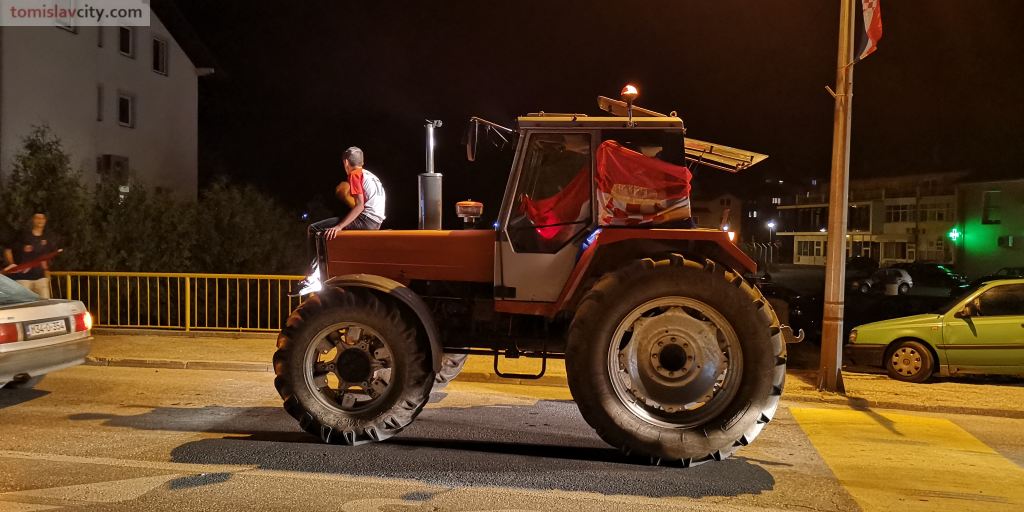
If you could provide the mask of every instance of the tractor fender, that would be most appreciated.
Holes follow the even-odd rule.
[[[694,255],[710,259],[739,273],[756,271],[756,263],[739,248],[728,239],[728,233],[719,230],[703,229],[675,229],[617,228],[600,228],[591,234],[557,302],[547,310],[547,316],[554,316],[557,312],[572,309],[581,297],[586,280],[638,259],[650,257],[664,257],[671,253],[677,253],[689,256]]]
[[[418,319],[418,327],[422,334],[426,336],[430,346],[432,365],[435,372],[440,371],[443,354],[443,348],[438,327],[426,302],[415,292],[398,282],[382,276],[367,274],[350,274],[331,278],[324,284],[342,288],[363,288],[371,290],[396,301]]]

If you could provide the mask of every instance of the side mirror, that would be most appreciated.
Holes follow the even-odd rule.
[[[516,134],[514,130],[490,121],[475,116],[470,118],[469,123],[463,141],[466,147],[466,153],[467,159],[471,162],[475,161],[481,128],[483,129],[484,135],[495,147],[504,148]]]
[[[468,162],[469,161],[474,163],[477,151],[479,124],[475,119],[471,119],[465,137],[466,154]]]
[[[972,317],[972,311],[970,305],[965,305],[961,310],[954,313],[954,318],[963,319]]]

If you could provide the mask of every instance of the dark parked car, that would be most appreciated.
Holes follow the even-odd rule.
[[[984,283],[995,280],[1009,279],[1024,278],[1024,267],[1003,267],[993,274],[987,275],[977,279],[971,283],[971,287],[979,286]]]
[[[936,263],[899,263],[891,267],[904,270],[910,274],[914,282],[913,294],[922,295],[948,297],[959,295],[965,291],[970,285],[965,276],[954,271],[950,266]]]
[[[868,277],[877,271],[879,267],[878,262],[870,257],[859,256],[848,259],[846,263],[846,275],[848,279],[864,278]]]
[[[822,297],[815,295],[804,295],[790,288],[774,282],[761,281],[755,283],[772,306],[782,323],[790,325],[795,333],[802,329],[808,340],[819,341],[821,334],[821,323],[823,316]]]

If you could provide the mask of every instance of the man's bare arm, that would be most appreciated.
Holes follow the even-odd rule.
[[[3,253],[6,262],[5,269],[15,265],[13,257],[13,253],[11,249],[4,249]]]

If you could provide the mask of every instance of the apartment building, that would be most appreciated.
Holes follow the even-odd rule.
[[[110,177],[128,187],[134,179],[154,188],[161,187],[187,199],[197,197],[198,78],[212,73],[212,59],[171,1],[153,0],[150,27],[107,26],[103,27],[60,24],[50,27],[0,27],[0,178],[9,174],[13,157],[22,149],[22,141],[35,125],[47,125],[61,140],[73,166],[87,178]]]
[[[847,256],[866,256],[877,260],[883,265],[901,262],[923,261],[954,264],[957,251],[950,244],[949,233],[957,223],[957,184],[968,176],[967,172],[946,172],[851,180],[849,190]],[[780,240],[792,247],[793,264],[825,265],[826,257],[829,183],[823,182],[819,188],[791,198],[778,207],[779,217],[776,228]]]

